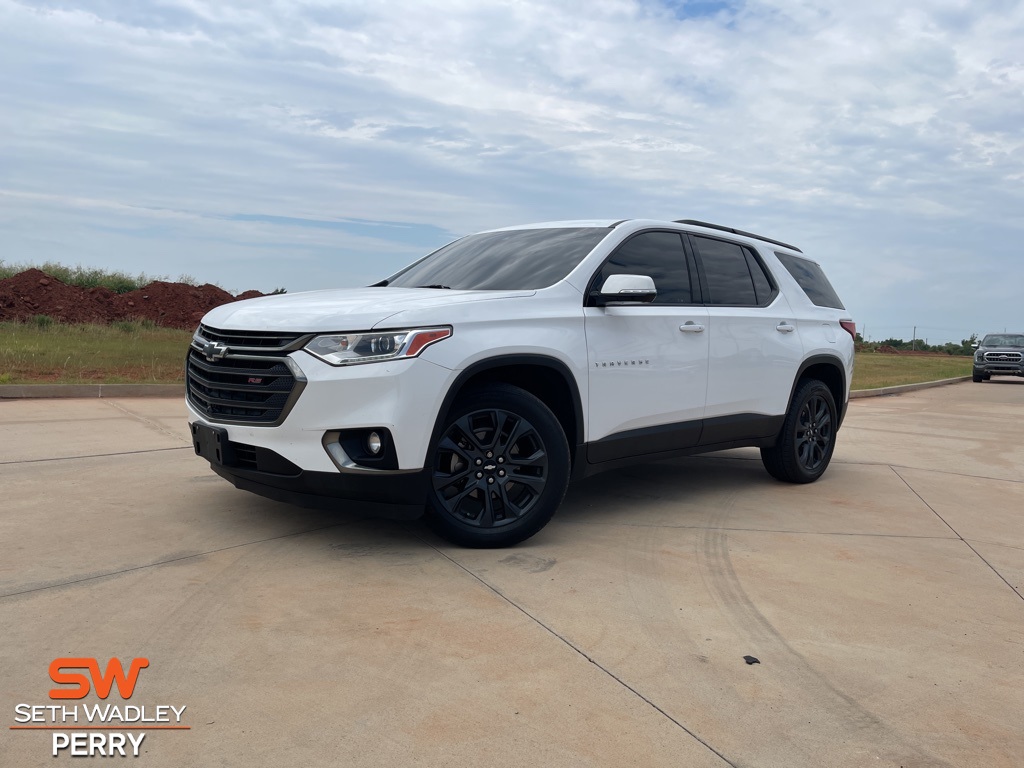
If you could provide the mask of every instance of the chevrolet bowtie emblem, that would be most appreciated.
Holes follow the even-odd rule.
[[[204,355],[208,361],[213,362],[217,361],[225,357],[228,351],[228,346],[220,342],[214,342],[210,341],[205,343],[202,350]]]

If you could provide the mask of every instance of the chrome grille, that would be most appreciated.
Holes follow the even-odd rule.
[[[300,348],[311,336],[288,333],[235,331],[226,332],[201,326],[193,340],[186,363],[186,393],[191,406],[212,422],[242,424],[276,425],[282,422],[298,397],[305,383],[304,378],[283,353]],[[211,343],[218,347],[215,354],[211,353]]]
[[[256,349],[270,351],[280,351],[295,348],[296,341],[303,340],[310,334],[299,334],[292,332],[254,331],[227,331],[215,329],[201,324],[197,335],[209,341],[220,342],[234,349]]]
[[[997,362],[1020,363],[1022,359],[1022,353],[1018,352],[985,352],[985,362]]]

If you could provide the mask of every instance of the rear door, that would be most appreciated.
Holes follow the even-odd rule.
[[[758,437],[773,434],[779,428],[775,421],[756,417],[785,414],[803,352],[794,312],[753,249],[746,245],[708,236],[691,234],[688,238],[697,258],[708,312],[709,351],[708,394],[705,412],[706,430],[703,443],[723,442],[741,437]],[[716,424],[721,428],[716,436]]]

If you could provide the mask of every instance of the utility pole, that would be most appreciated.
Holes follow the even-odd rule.
[[[912,344],[912,351],[916,350],[916,327],[915,325],[913,329]]]

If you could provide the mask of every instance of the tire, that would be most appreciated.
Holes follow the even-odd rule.
[[[831,392],[825,384],[815,379],[806,379],[799,383],[786,416],[775,446],[761,449],[762,462],[770,475],[778,480],[794,483],[810,483],[818,479],[827,468],[834,450],[838,423],[836,406]]]
[[[972,375],[972,381],[975,383],[979,383],[984,381],[985,379],[986,378],[982,375],[981,375],[976,374]]]
[[[491,384],[461,396],[444,420],[430,455],[431,483],[427,503],[427,522],[437,534],[458,545],[478,548],[511,546],[534,535],[549,522],[564,497],[570,472],[570,456],[566,437],[557,419],[542,401],[520,388],[504,384]]]

